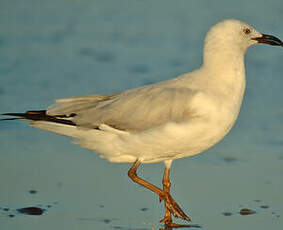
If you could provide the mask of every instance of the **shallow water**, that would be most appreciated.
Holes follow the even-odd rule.
[[[205,34],[212,25],[223,18],[235,18],[245,21],[261,31],[283,38],[282,20],[283,4],[282,0],[257,1],[256,8],[253,3],[242,0],[236,1],[189,1],[185,0],[171,1],[167,0],[119,1],[76,0],[24,1],[15,0],[2,2],[0,12],[0,113],[42,109],[51,104],[56,98],[95,93],[111,93],[171,78],[198,67],[201,62],[201,48]],[[25,122],[0,122],[0,229],[124,229],[158,229],[163,226],[158,224],[163,214],[163,206],[159,204],[158,197],[133,183],[126,177],[130,164],[111,164],[90,151],[71,144],[69,138],[28,127]],[[218,145],[198,156],[174,161],[172,171],[172,193],[178,203],[193,220],[192,224],[199,225],[204,229],[235,229],[280,230],[283,224],[283,125],[282,87],[283,83],[283,48],[262,45],[250,49],[246,55],[247,89],[239,119],[229,135]],[[163,164],[151,164],[142,166],[137,173],[157,185],[161,184]],[[37,216],[30,213],[42,213]],[[23,213],[18,210],[31,211]]]

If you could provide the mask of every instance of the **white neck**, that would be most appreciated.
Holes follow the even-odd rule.
[[[238,85],[245,86],[245,73],[244,58],[245,50],[239,49],[238,45],[233,47],[223,44],[219,43],[218,46],[214,43],[212,47],[209,42],[204,46],[203,59],[203,64],[202,68],[206,69],[210,74],[209,78],[215,78],[219,79],[219,84],[227,84],[226,87],[233,87]]]
[[[214,45],[210,47],[209,43],[204,46],[203,64],[202,69],[208,74],[207,79],[210,83],[212,90],[216,90],[218,92],[223,94],[223,96],[228,95],[230,97],[224,97],[230,100],[226,103],[231,103],[231,105],[237,105],[238,109],[240,109],[245,89],[245,73],[244,58],[245,50],[241,50],[238,46],[231,47],[231,44],[229,47],[224,44],[219,43],[219,46]]]

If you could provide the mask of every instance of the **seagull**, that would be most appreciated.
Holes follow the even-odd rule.
[[[95,95],[81,96],[57,99],[55,104],[45,110],[35,111],[28,111],[24,113],[6,113],[1,115],[12,116],[1,120],[27,120],[31,126],[74,138],[74,143],[97,152],[101,157],[117,163],[123,162],[134,163],[128,172],[129,178],[134,182],[150,190],[158,195],[160,200],[165,203],[165,217],[160,221],[169,227],[179,227],[183,226],[173,222],[172,217],[179,218],[190,222],[190,219],[171,196],[170,168],[173,160],[191,156],[201,153],[216,144],[230,131],[238,116],[242,102],[245,89],[245,74],[244,55],[248,48],[259,43],[263,43],[275,46],[283,46],[283,42],[274,36],[260,33],[248,24],[234,19],[226,19],[213,26],[206,35],[203,51],[203,63],[200,68],[172,79],[145,86],[108,95]],[[156,186],[137,175],[137,170],[142,163],[164,162],[164,172],[162,182],[162,188]]]

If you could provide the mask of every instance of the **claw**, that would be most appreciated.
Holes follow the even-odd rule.
[[[187,216],[168,192],[163,192],[165,193],[160,196],[160,201],[164,200],[165,206],[165,215],[163,219],[159,221],[161,222],[159,223],[164,223],[165,227],[165,229],[179,228],[184,227],[189,227],[186,225],[182,225],[173,223],[171,215],[175,216],[174,217],[182,219],[187,221],[191,221],[191,219]]]
[[[168,208],[168,209],[173,216],[177,218],[180,218],[187,221],[191,221],[191,220],[183,211],[171,196],[170,194],[166,194],[166,199],[164,199],[165,203],[165,207]]]

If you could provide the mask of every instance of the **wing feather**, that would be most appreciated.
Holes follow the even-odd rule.
[[[190,107],[190,101],[196,93],[192,90],[187,88],[175,87],[154,87],[148,86],[144,87],[125,91],[119,94],[107,95],[93,95],[82,97],[76,97],[63,99],[59,99],[55,105],[50,107],[47,112],[49,115],[72,114],[77,114],[71,118],[71,119],[76,125],[89,128],[95,128],[102,124],[106,124],[120,130],[135,131],[145,130],[153,127],[161,125],[167,122],[174,122],[183,121],[187,119],[191,119],[194,113]]]

